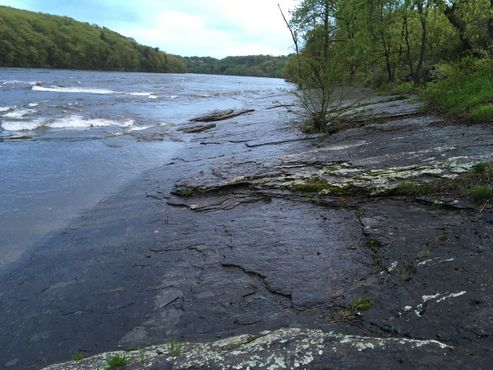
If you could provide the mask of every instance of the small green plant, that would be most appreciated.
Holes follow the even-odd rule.
[[[80,361],[85,358],[85,353],[81,351],[79,351],[75,353],[72,357],[73,360],[76,361]]]
[[[488,121],[493,120],[493,104],[489,103],[491,104],[486,104],[480,105],[472,109],[469,115],[472,120],[475,121]]]
[[[373,306],[374,302],[374,301],[367,297],[356,297],[358,298],[354,298],[351,302],[351,309],[353,312],[356,311],[365,311],[369,309]]]
[[[355,316],[355,312],[352,310],[348,308],[342,308],[338,310],[337,309],[337,314],[341,320],[346,321],[352,321],[357,320],[357,316]]]
[[[117,369],[125,366],[129,364],[130,362],[129,358],[123,355],[114,355],[109,357],[105,359],[106,365],[106,370],[115,369]]]
[[[311,179],[310,181],[303,183],[299,183],[291,185],[291,189],[294,191],[303,192],[315,192],[317,193],[328,188],[329,188],[329,184],[324,180],[320,179],[316,178],[318,179]]]
[[[476,186],[471,190],[471,194],[474,199],[479,200],[485,199],[491,197],[493,194],[493,192],[491,188],[487,186],[479,185],[477,186]]]
[[[414,195],[419,193],[420,191],[420,185],[415,183],[407,182],[402,182],[397,185],[393,190],[393,194],[398,195]]]
[[[141,350],[140,352],[139,350],[139,358],[142,363],[145,359],[145,351]]]
[[[417,255],[417,259],[420,260],[427,258],[430,256],[430,251],[428,250],[421,250]]]
[[[396,271],[398,276],[399,280],[406,282],[411,280],[413,275],[416,271],[414,266],[409,265],[401,268]]]
[[[472,171],[475,173],[484,173],[491,169],[492,167],[491,163],[485,162],[481,163],[478,163],[472,166]]]
[[[371,236],[366,236],[365,241],[366,246],[374,253],[377,253],[378,249],[381,245],[379,241]]]
[[[171,340],[167,345],[168,354],[173,357],[177,357],[181,352],[183,348],[183,344],[175,340]]]
[[[189,188],[181,188],[183,189],[179,189],[177,192],[178,195],[184,197],[191,197],[193,194],[193,189]]]

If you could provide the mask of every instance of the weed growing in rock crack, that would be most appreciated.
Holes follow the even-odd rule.
[[[366,246],[373,252],[371,253],[377,253],[377,252],[381,245],[379,241],[371,236],[366,236],[365,241]]]
[[[80,361],[85,358],[85,353],[81,351],[79,351],[75,353],[72,357],[73,360],[76,361]]]
[[[484,163],[478,163],[472,166],[471,168],[473,172],[478,173],[484,173],[488,171],[491,171],[492,167],[492,164],[487,162],[482,162]]]
[[[142,363],[145,359],[145,351],[141,350],[140,352],[139,350],[139,358]]]
[[[344,321],[354,321],[358,319],[354,311],[349,308],[340,308],[342,309],[337,310],[337,314],[340,319]]]
[[[430,251],[428,250],[421,250],[417,255],[416,259],[420,260],[424,259],[430,256]]]
[[[421,192],[421,188],[420,184],[409,182],[401,182],[403,183],[399,183],[392,191],[392,195],[416,195],[420,193]]]
[[[413,266],[405,266],[401,268],[396,270],[397,275],[400,281],[410,281],[412,277],[415,272],[415,267]]]
[[[130,359],[127,357],[123,355],[114,355],[105,359],[106,365],[105,369],[108,370],[113,369],[117,369],[127,365],[130,363]]]
[[[258,336],[254,335],[249,335],[246,340],[246,343],[250,343],[256,340],[257,338],[258,340]]]
[[[329,184],[325,180],[316,178],[317,179],[312,179],[307,182],[303,183],[292,184],[290,188],[294,191],[302,192],[315,193],[321,192],[321,191],[326,189],[329,188]]]
[[[177,190],[176,194],[183,197],[191,197],[193,194],[193,189],[189,188],[184,188]]]
[[[469,171],[464,173],[453,179],[447,178],[442,178],[427,182],[417,183],[407,182],[403,182],[399,184],[387,194],[391,195],[412,196],[436,194],[456,195],[471,198],[477,201],[489,200],[493,198],[493,163],[479,163],[471,167]],[[442,205],[440,201],[433,201],[432,205],[437,207]]]
[[[173,357],[177,357],[181,352],[183,348],[183,344],[175,340],[171,340],[167,345],[167,350],[169,355]]]
[[[351,306],[350,307],[353,312],[370,310],[369,309],[373,306],[374,302],[374,301],[367,297],[356,297],[358,298],[354,298],[351,302]]]
[[[476,200],[481,200],[489,198],[492,196],[493,192],[491,188],[487,186],[482,185],[478,185],[471,189],[470,193],[472,197]]]

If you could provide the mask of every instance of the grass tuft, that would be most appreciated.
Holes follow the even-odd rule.
[[[483,200],[489,198],[493,195],[493,192],[491,188],[487,186],[482,185],[478,185],[471,189],[470,193],[472,197],[476,200]]]
[[[354,298],[351,302],[351,307],[350,307],[352,311],[364,311],[368,310],[373,306],[374,302],[374,301],[367,297],[356,297],[358,298]]]
[[[106,370],[115,369],[117,369],[125,366],[129,364],[130,362],[129,358],[123,355],[114,355],[105,359],[106,365]]]
[[[183,347],[183,344],[175,340],[171,340],[167,345],[168,354],[173,357],[175,357],[179,356],[182,351]]]
[[[75,353],[72,357],[73,360],[76,361],[80,361],[84,359],[85,357],[85,353],[81,351],[79,351]]]
[[[324,180],[316,178],[304,183],[300,183],[292,184],[290,188],[294,191],[303,192],[308,192],[317,193],[329,188],[331,186]]]

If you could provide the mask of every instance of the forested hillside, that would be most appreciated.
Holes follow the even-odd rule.
[[[188,72],[194,73],[215,74],[253,76],[266,77],[285,77],[285,70],[288,58],[284,56],[277,57],[268,55],[251,55],[249,56],[231,56],[221,59],[217,59],[209,57],[185,57],[187,65]]]
[[[158,72],[185,72],[186,68],[185,64],[181,58],[161,51],[157,48],[153,48],[138,44],[135,40],[123,36],[106,28],[76,21],[70,18],[37,13],[0,6],[0,66],[7,67],[43,67],[106,70]]]

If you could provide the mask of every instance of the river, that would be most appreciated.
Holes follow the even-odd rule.
[[[1,68],[0,76],[0,267],[15,261],[46,235],[65,226],[83,210],[94,206],[144,172],[168,162],[186,143],[186,139],[175,130],[195,116],[214,110],[255,108],[256,100],[279,95],[279,91],[289,86],[279,79],[185,74],[161,74]],[[151,140],[139,140],[147,132],[160,133]]]

